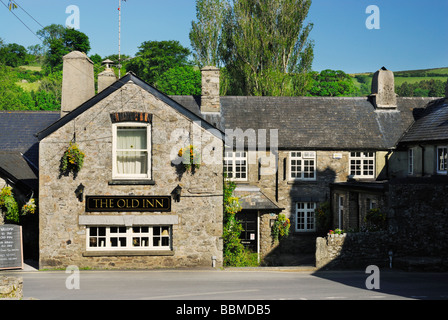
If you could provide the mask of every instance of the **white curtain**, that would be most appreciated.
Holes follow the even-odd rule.
[[[148,155],[147,150],[147,133],[146,128],[125,127],[121,128],[117,128],[117,170],[119,174],[146,174],[147,172]]]

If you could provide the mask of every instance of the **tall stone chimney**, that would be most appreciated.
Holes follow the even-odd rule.
[[[114,71],[110,68],[110,64],[114,62],[108,59],[102,62],[102,63],[106,65],[106,69],[98,75],[98,93],[99,93],[112,84],[117,81],[117,78]]]
[[[395,92],[394,81],[394,76],[393,72],[388,70],[384,67],[383,67],[373,75],[371,90],[370,98],[376,109],[395,109],[397,106],[397,96]]]
[[[93,63],[84,53],[77,51],[73,51],[63,57],[63,75],[62,88],[61,111],[61,118],[91,98],[95,95],[94,72]]]
[[[220,88],[220,73],[219,68],[212,66],[206,66],[201,69],[202,79],[202,84],[201,107],[201,112],[220,112],[220,98],[219,94]]]

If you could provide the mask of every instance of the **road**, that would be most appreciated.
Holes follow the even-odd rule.
[[[415,273],[392,270],[380,270],[377,284],[379,289],[367,289],[366,284],[369,275],[363,271],[297,271],[289,269],[269,270],[262,269],[246,271],[229,269],[225,270],[206,269],[208,270],[162,270],[140,271],[74,271],[67,273],[63,271],[1,271],[0,275],[22,277],[24,285],[24,299],[53,300],[195,300],[224,300],[228,301],[243,300],[407,300],[411,299],[426,300],[448,300],[448,273]]]

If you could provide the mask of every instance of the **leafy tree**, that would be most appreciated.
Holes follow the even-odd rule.
[[[11,43],[0,47],[0,62],[8,66],[15,67],[26,64],[27,62],[27,52],[26,48],[21,45],[15,43]]]
[[[31,93],[24,91],[22,88],[15,84],[16,78],[10,75],[13,73],[11,68],[0,64],[0,110],[30,110],[34,109],[34,102],[32,98]]]
[[[42,39],[44,52],[45,51],[46,53],[50,48],[51,43],[53,40],[62,39],[64,35],[65,31],[66,28],[62,25],[58,24],[51,24],[36,32],[37,35]]]
[[[402,85],[395,88],[396,93],[400,96],[409,97],[443,97],[445,94],[444,82],[441,80],[429,79],[431,80],[423,80],[419,82],[414,83],[410,83],[404,82]]]
[[[229,8],[227,0],[197,0],[196,7],[196,14],[197,22],[193,21],[191,30],[189,36],[193,50],[193,54],[195,61],[200,67],[209,66],[213,66],[220,67],[220,62],[219,48],[223,22]]]
[[[327,69],[320,72],[311,72],[312,80],[312,84],[309,93],[312,96],[352,96],[356,94],[357,90],[353,82],[353,78],[340,70],[333,70]]]
[[[191,53],[189,49],[182,46],[178,41],[171,40],[169,41],[146,41],[142,43],[135,58],[130,60],[126,65],[127,71],[132,71],[144,80],[151,85],[155,85],[161,75],[165,72],[172,68],[190,65],[188,57]]]
[[[95,65],[101,65],[102,61],[103,61],[102,57],[98,54],[94,54],[89,57],[92,61],[94,64]]]
[[[304,89],[307,83],[307,73],[310,69],[314,57],[313,50],[314,44],[308,38],[313,26],[311,23],[304,25],[312,0],[234,0],[223,24],[221,51],[222,58],[227,69],[231,83],[230,88],[234,89],[230,94],[247,95],[300,95],[305,93]]]
[[[161,75],[156,83],[156,88],[168,95],[201,95],[201,72],[197,70],[190,66],[181,66],[179,67],[175,67],[170,69]]]
[[[63,56],[75,50],[83,52],[87,54],[90,49],[90,42],[88,36],[81,32],[74,29],[66,28],[60,37],[56,37],[48,39],[49,45],[49,50],[47,51],[44,63],[44,68],[47,74],[55,71],[62,70]]]

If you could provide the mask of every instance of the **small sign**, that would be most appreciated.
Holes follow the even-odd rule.
[[[167,212],[171,211],[171,196],[86,196],[86,212]]]
[[[0,225],[0,269],[23,269],[23,257],[22,234],[22,227],[17,225]]]
[[[334,153],[333,155],[333,159],[342,159],[342,153]]]

